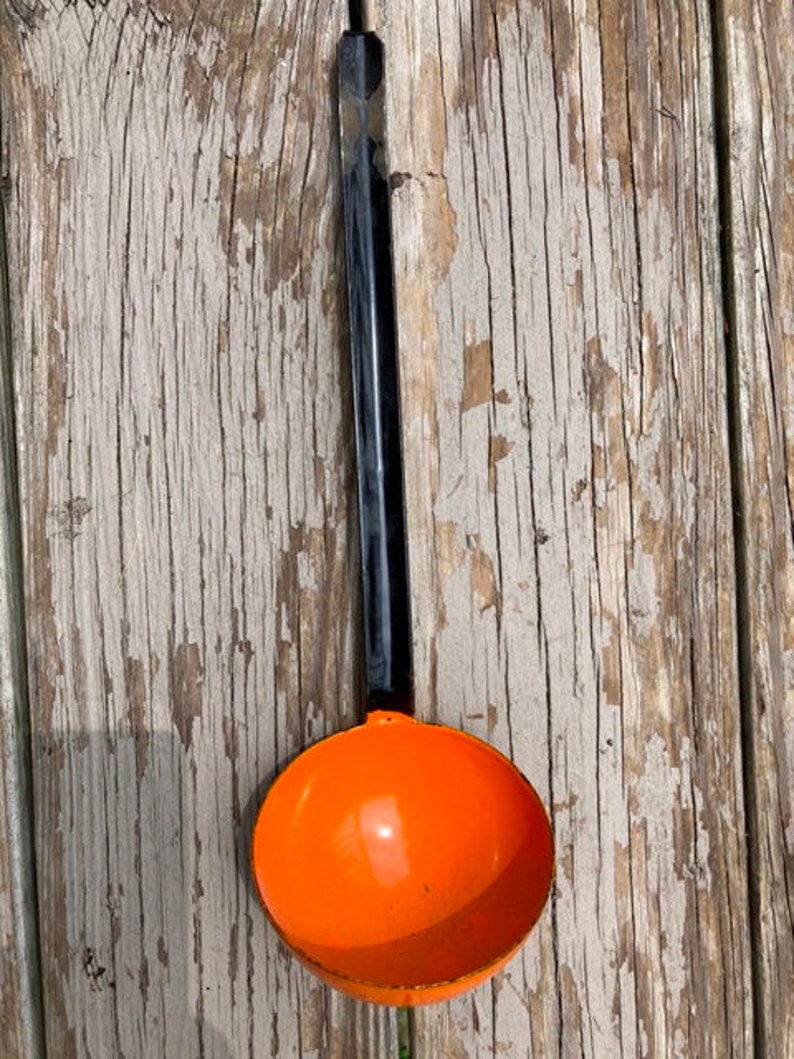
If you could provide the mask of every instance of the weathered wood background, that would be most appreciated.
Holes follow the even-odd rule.
[[[343,4],[5,0],[0,8],[0,133],[5,231],[0,314],[3,506],[0,557],[0,822],[0,1055],[81,1057],[365,1059],[419,1059],[683,1057],[793,1059],[794,1040],[794,6],[790,0],[483,0],[385,0],[373,19],[388,48],[389,118],[419,713],[481,735],[512,756],[552,807],[559,868],[550,908],[523,951],[490,985],[399,1024],[395,1013],[345,1000],[301,971],[265,923],[246,876],[248,830],[268,779],[299,748],[354,721],[360,691],[356,549],[334,89],[334,47],[346,14]]]

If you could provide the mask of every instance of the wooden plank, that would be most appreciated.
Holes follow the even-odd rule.
[[[17,3],[3,7],[0,37],[4,157],[8,160],[9,239],[26,572],[48,1054],[63,1057],[263,1056],[346,1059],[397,1054],[393,1015],[332,996],[297,965],[267,925],[248,880],[248,837],[258,802],[275,770],[306,744],[353,721],[359,684],[352,556],[350,402],[342,334],[344,314],[332,71],[343,6],[331,17],[318,5],[141,3],[109,0],[103,4]]]
[[[723,131],[724,171],[731,177],[725,188],[731,223],[725,232],[730,254],[731,352],[734,363],[736,458],[743,511],[740,523],[742,572],[745,580],[743,638],[747,724],[749,796],[751,800],[751,862],[755,882],[757,1011],[760,1055],[794,1058],[794,516],[794,138],[794,7],[789,0],[766,3],[730,0],[720,8],[726,79],[726,119]]]
[[[524,950],[494,982],[447,1006],[416,1013],[416,1055],[422,1059],[547,1056],[746,1057],[754,1056],[735,629],[730,491],[708,4],[583,2],[415,3],[385,3],[379,18],[389,48],[391,160],[404,382],[409,519],[417,630],[417,681],[421,712],[489,739],[512,756],[552,806],[559,867],[551,906]]]
[[[32,820],[33,808],[30,753],[30,736],[24,642],[24,622],[12,380],[9,340],[7,269],[4,253],[4,219],[0,210],[0,1055],[15,1059],[44,1059],[37,923],[36,888]]]

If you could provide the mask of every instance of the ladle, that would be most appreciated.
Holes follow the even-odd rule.
[[[253,834],[252,867],[261,902],[275,929],[305,965],[327,983],[366,1001],[407,1006],[444,1000],[485,980],[510,960],[540,916],[551,886],[554,856],[550,823],[539,796],[515,766],[487,743],[455,729],[414,721],[410,615],[404,512],[397,351],[390,234],[389,189],[384,150],[383,49],[378,37],[360,27],[344,34],[339,45],[340,118],[346,255],[355,417],[364,616],[367,723],[326,738],[300,754],[276,779],[262,804]]]

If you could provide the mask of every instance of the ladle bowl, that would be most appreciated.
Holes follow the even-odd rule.
[[[273,783],[257,817],[252,846],[253,873],[265,911],[281,937],[315,974],[335,987],[366,1001],[405,1006],[442,1001],[474,986],[500,969],[520,946],[543,910],[552,880],[554,859],[549,817],[532,786],[508,759],[484,742],[458,730],[419,722],[398,712],[376,711],[361,725],[325,739],[298,756]]]

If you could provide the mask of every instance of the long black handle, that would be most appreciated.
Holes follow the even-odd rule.
[[[413,713],[410,606],[406,550],[399,388],[388,182],[384,138],[383,46],[375,34],[368,32],[346,32],[339,41],[339,95],[346,259],[357,454],[358,497],[364,604],[364,633],[368,710],[387,709]]]

